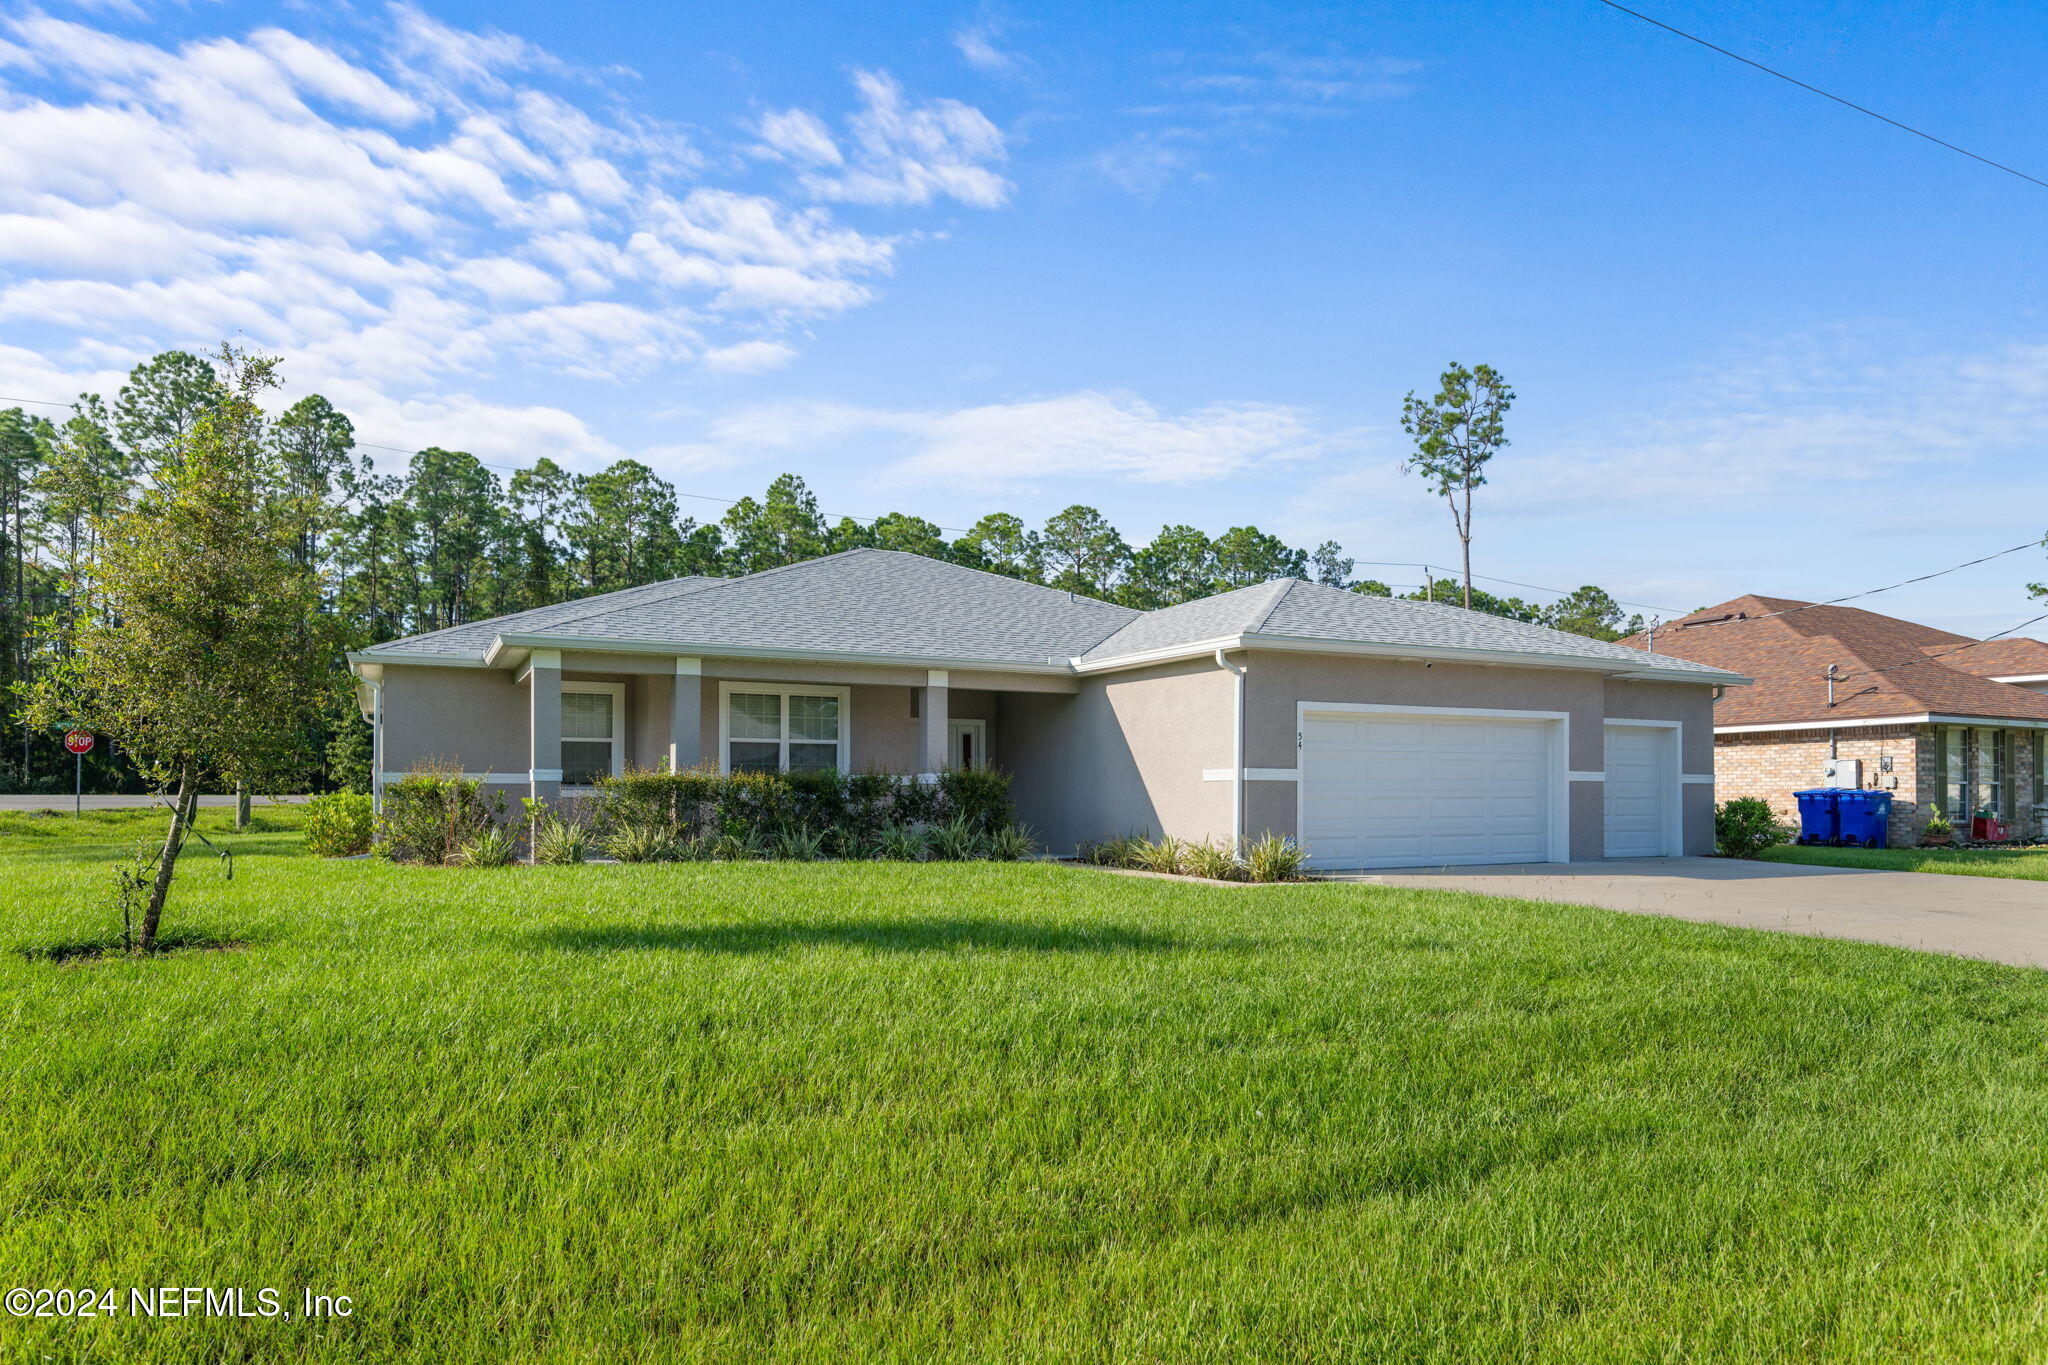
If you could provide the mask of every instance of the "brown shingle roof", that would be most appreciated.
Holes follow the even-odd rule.
[[[2048,696],[1987,678],[2048,670],[2048,644],[2025,639],[1986,642],[1856,608],[1746,595],[1657,627],[1655,651],[1740,672],[1755,679],[1754,686],[1729,690],[1715,706],[1716,726],[1834,721],[1932,713],[1994,719],[2048,720]],[[1826,669],[1838,665],[1834,707],[1829,707]],[[1634,636],[1619,643],[1646,649],[1646,637]]]
[[[2018,637],[1988,641],[1956,652],[1942,661],[1949,666],[1960,669],[1982,678],[2048,676],[2048,644],[2030,638]]]

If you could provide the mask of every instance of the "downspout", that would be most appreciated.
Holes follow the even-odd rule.
[[[1217,665],[1234,675],[1232,788],[1233,800],[1232,851],[1239,852],[1243,849],[1245,804],[1244,799],[1244,731],[1246,666],[1231,663],[1226,657],[1224,647],[1218,647],[1214,655]]]
[[[381,816],[384,781],[383,709],[382,679],[369,681],[372,699],[373,747],[373,810]]]

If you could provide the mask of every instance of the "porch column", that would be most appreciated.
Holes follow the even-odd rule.
[[[552,803],[558,798],[562,779],[561,736],[561,656],[558,650],[534,650],[529,658],[526,673],[529,696],[530,754],[530,791],[534,798]]]
[[[701,741],[701,684],[702,660],[695,657],[680,657],[675,660],[670,717],[669,769],[673,773],[679,773],[696,766],[704,760]]]
[[[948,767],[949,675],[948,670],[928,670],[928,684],[921,690],[920,719],[920,773],[936,775]]]

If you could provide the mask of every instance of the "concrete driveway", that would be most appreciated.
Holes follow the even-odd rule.
[[[1594,906],[1730,925],[1851,939],[2048,968],[2048,882],[1998,878],[1836,868],[1705,858],[1673,858],[1330,874],[1331,879],[1394,886],[1456,890]]]

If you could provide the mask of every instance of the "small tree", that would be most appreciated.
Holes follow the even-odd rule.
[[[176,786],[172,817],[149,892],[136,951],[151,951],[202,782],[255,783],[291,772],[323,687],[325,642],[308,642],[307,629],[318,605],[317,582],[298,557],[309,510],[266,431],[256,395],[274,384],[275,361],[223,348],[217,360],[223,393],[183,431],[173,431],[134,494],[94,520],[99,549],[92,582],[95,603],[64,626],[62,661],[25,690],[28,712],[37,725],[82,724],[112,737],[153,781]]]
[[[1402,426],[1414,438],[1416,450],[1403,465],[1430,480],[1449,506],[1461,544],[1465,606],[1471,607],[1472,491],[1485,483],[1484,467],[1498,450],[1508,445],[1502,419],[1516,396],[1498,372],[1483,363],[1472,370],[1454,362],[1442,373],[1438,394],[1425,401],[1411,391],[1404,400]]]

